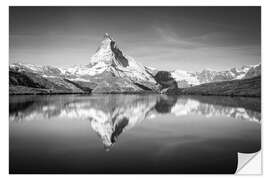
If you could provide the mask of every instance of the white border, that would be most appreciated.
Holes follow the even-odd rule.
[[[1,108],[1,115],[0,124],[1,122],[0,139],[1,144],[0,153],[0,169],[1,175],[0,179],[11,178],[9,179],[17,178],[29,180],[30,179],[39,179],[44,180],[48,178],[60,178],[71,179],[78,178],[87,179],[91,178],[106,179],[127,179],[134,180],[139,178],[146,179],[152,178],[156,179],[171,178],[169,179],[190,178],[210,179],[223,178],[225,179],[230,178],[244,178],[242,179],[256,178],[269,179],[269,166],[265,166],[269,163],[263,163],[263,172],[263,176],[234,176],[212,175],[150,175],[120,175],[116,176],[100,175],[94,175],[90,176],[86,175],[52,175],[48,176],[38,175],[8,175],[8,85],[8,26],[8,6],[16,5],[23,6],[58,6],[56,5],[65,6],[84,6],[115,5],[113,6],[121,5],[128,6],[132,5],[141,6],[172,6],[176,5],[181,6],[190,6],[188,5],[197,6],[258,6],[262,5],[262,80],[263,84],[262,95],[262,105],[263,109],[262,114],[263,120],[262,133],[263,131],[262,146],[263,152],[270,152],[269,143],[269,139],[265,138],[269,135],[270,121],[269,113],[265,110],[270,108],[270,81],[267,79],[270,78],[270,70],[268,70],[270,61],[269,50],[270,43],[269,39],[270,35],[269,19],[270,15],[269,1],[265,0],[264,1],[254,0],[177,0],[172,0],[162,1],[154,0],[150,1],[142,0],[131,0],[127,1],[121,0],[98,0],[94,1],[84,0],[65,0],[67,1],[59,0],[48,0],[44,1],[30,0],[26,0],[22,1],[18,0],[5,1],[1,0],[1,5],[0,15],[1,29],[0,27],[1,41],[0,80],[1,86],[0,90]],[[263,153],[263,162],[265,162],[270,159],[266,153]]]

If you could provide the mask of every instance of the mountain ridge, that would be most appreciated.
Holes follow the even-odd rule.
[[[223,71],[207,70],[203,70],[199,72],[190,72],[181,70],[167,71],[161,71],[155,68],[143,65],[137,62],[132,58],[124,54],[110,35],[105,33],[104,37],[96,52],[92,55],[88,64],[68,67],[63,68],[46,65],[43,66],[37,65],[18,63],[9,64],[9,74],[10,94],[33,94],[36,88],[38,94],[63,93],[135,93],[154,92],[158,93],[164,91],[164,89],[186,88],[212,82],[227,81],[238,79],[246,79],[261,75],[261,64],[255,65],[245,65],[240,68],[234,67],[228,70]]]
[[[170,89],[165,93],[170,94],[179,94],[184,95],[182,94],[193,95],[208,95],[221,96],[219,95],[226,96],[235,96],[256,97],[261,97],[261,76],[256,76],[256,77],[239,80],[223,81],[214,82],[206,83],[196,86],[185,88],[172,89],[171,91]]]

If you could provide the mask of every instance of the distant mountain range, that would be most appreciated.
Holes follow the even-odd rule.
[[[116,42],[106,33],[101,43],[95,54],[90,58],[90,62],[86,65],[78,66],[74,66],[67,68],[61,68],[50,66],[41,66],[18,63],[11,64],[9,67],[9,83],[10,87],[9,92],[11,94],[40,94],[63,93],[124,93],[167,92],[167,89],[185,88],[211,82],[236,80],[237,79],[246,79],[255,77],[261,75],[261,65],[246,65],[240,68],[234,68],[224,71],[204,70],[200,72],[189,72],[180,70],[170,71],[160,71],[154,68],[144,66],[122,52],[117,46]]]
[[[262,75],[261,74],[261,64],[256,64],[258,65],[245,65],[239,68],[235,68],[235,67],[228,70],[220,71],[205,69],[199,72],[192,72],[181,70],[179,70],[169,71],[173,79],[175,79],[179,88],[184,88],[192,86],[194,86],[206,83],[222,81],[227,81],[241,79],[245,79],[254,77]],[[149,71],[150,71],[154,74],[155,74],[160,71],[154,68],[147,67]]]

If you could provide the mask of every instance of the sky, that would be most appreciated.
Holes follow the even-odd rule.
[[[205,69],[223,70],[249,64],[258,64],[261,60],[261,16],[260,7],[9,7],[9,63],[18,62],[42,65],[50,65],[60,67],[65,67],[73,65],[84,65],[89,63],[91,57],[95,52],[103,39],[104,33],[109,33],[116,42],[119,48],[127,55],[132,57],[137,61],[145,65],[157,68],[161,70],[170,70],[179,69],[193,71],[198,71]]]

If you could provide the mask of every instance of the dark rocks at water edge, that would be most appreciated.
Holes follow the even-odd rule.
[[[201,94],[229,95],[252,96],[260,96],[260,86],[256,85],[261,72],[261,65],[246,65],[240,68],[233,68],[229,70],[223,71],[204,70],[201,72],[189,72],[180,70],[170,71],[163,71],[150,67],[145,66],[137,62],[132,58],[124,54],[118,47],[115,41],[106,33],[104,38],[95,54],[90,58],[90,62],[86,65],[74,66],[68,68],[64,68],[49,66],[41,66],[18,63],[11,64],[9,67],[9,94],[58,94],[77,93],[81,94],[98,93],[149,93],[186,94]],[[258,76],[257,81],[248,80]]]

